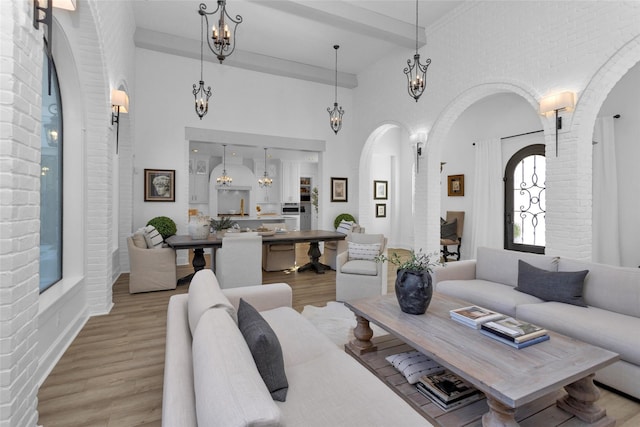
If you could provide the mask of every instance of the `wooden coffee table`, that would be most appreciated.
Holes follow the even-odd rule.
[[[595,404],[600,394],[593,382],[594,372],[620,359],[616,353],[556,333],[550,332],[550,340],[522,349],[515,349],[483,335],[479,331],[460,324],[450,319],[449,310],[472,304],[461,300],[435,293],[425,315],[409,315],[400,310],[395,295],[388,295],[352,301],[345,303],[356,315],[357,325],[354,332],[355,338],[345,346],[346,351],[363,363],[362,354],[378,350],[372,341],[373,333],[368,322],[373,322],[409,346],[420,351],[471,383],[486,395],[489,409],[482,417],[482,426],[518,426],[515,415],[518,408],[557,393],[563,386],[567,393],[556,402],[557,406],[586,422],[599,427],[615,425],[615,420],[606,416],[606,411]]]

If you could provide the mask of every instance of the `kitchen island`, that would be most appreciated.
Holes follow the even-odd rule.
[[[291,231],[298,230],[299,228],[298,216],[264,215],[259,216],[251,215],[253,216],[244,215],[246,216],[236,215],[225,215],[223,216],[228,217],[239,225],[241,229],[249,228],[253,230],[259,227],[264,223],[285,223],[287,230]],[[218,219],[221,218],[219,214]]]

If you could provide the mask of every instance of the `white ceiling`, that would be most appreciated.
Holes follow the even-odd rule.
[[[390,52],[400,49],[406,51],[409,59],[416,43],[415,12],[416,2],[411,0],[227,0],[227,10],[230,16],[242,15],[243,21],[238,27],[236,36],[237,50],[225,60],[224,64],[285,75],[334,85],[335,55],[333,44],[341,45],[338,53],[339,85],[347,87],[356,87],[359,73]],[[185,0],[132,0],[136,26],[136,45],[142,47],[200,59],[200,17],[197,11],[201,1]],[[425,29],[463,2],[451,0],[419,0],[419,46],[423,46],[426,40]],[[217,63],[216,57],[207,49],[205,41],[205,59]],[[216,0],[206,0],[207,10],[212,12],[217,7]]]

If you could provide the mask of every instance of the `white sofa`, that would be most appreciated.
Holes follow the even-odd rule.
[[[193,277],[188,294],[172,296],[168,306],[162,423],[164,427],[219,426],[346,426],[427,426],[431,425],[388,387],[322,334],[305,318],[291,308],[291,288],[283,283],[220,290],[212,270],[201,270]],[[244,339],[236,323],[235,313],[240,297],[254,306],[267,321],[276,334],[282,348],[286,375],[289,385],[285,402],[274,401],[261,378]]]
[[[556,257],[488,248],[478,248],[477,259],[448,263],[444,268],[437,268],[433,275],[435,291],[462,299],[481,306],[542,326],[546,328],[620,354],[621,360],[599,371],[594,378],[599,382],[640,399],[640,269],[617,267]],[[583,296],[586,307],[555,301],[546,301],[535,296],[515,290],[518,285],[518,260],[548,271],[566,272],[589,271],[584,279]]]

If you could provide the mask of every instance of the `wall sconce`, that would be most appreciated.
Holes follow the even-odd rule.
[[[422,156],[424,144],[426,144],[426,133],[419,133],[414,136],[414,140],[416,141],[416,174],[419,173],[419,161],[421,156]]]
[[[562,110],[571,111],[575,108],[575,93],[568,91],[557,94],[547,96],[541,99],[540,104],[540,114],[547,116],[548,113],[555,112],[555,131],[556,153],[556,158],[558,155],[558,130],[562,129],[562,117],[558,117],[558,112]]]
[[[120,113],[128,113],[129,105],[129,100],[128,96],[125,92],[120,90],[112,89],[111,94],[112,114],[111,121],[111,125],[116,124],[116,153],[118,153],[119,127],[119,119]]]

